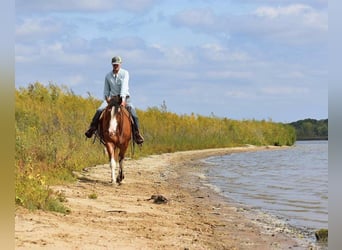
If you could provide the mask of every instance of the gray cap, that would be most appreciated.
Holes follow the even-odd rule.
[[[120,56],[114,56],[112,59],[112,64],[121,64],[122,62],[122,60]]]

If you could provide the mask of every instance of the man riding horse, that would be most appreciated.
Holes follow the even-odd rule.
[[[108,73],[105,78],[104,89],[104,99],[105,99],[101,105],[97,110],[93,118],[89,129],[85,133],[86,137],[91,138],[93,134],[97,131],[98,125],[99,120],[102,112],[110,102],[112,98],[120,97],[122,101],[121,100],[121,105],[127,108],[131,115],[133,119],[133,138],[136,143],[140,145],[144,142],[144,138],[141,135],[139,131],[139,120],[136,112],[134,107],[131,102],[131,98],[129,92],[129,72],[121,67],[122,60],[120,56],[116,56],[112,58],[112,62],[113,70]]]

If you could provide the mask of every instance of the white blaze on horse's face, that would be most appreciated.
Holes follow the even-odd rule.
[[[109,135],[115,135],[118,123],[115,115],[115,107],[112,107],[111,112],[111,116],[109,130]]]

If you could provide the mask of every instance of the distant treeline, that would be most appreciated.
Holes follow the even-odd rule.
[[[324,119],[318,120],[308,118],[308,119],[300,120],[288,124],[295,127],[297,140],[328,140],[328,119]]]
[[[84,134],[96,109],[102,101],[94,98],[90,94],[87,98],[76,95],[66,87],[52,84],[45,86],[39,83],[34,83],[25,88],[20,88],[15,91],[15,179],[16,204],[32,209],[43,209],[64,212],[68,211],[60,201],[65,200],[62,194],[53,193],[49,186],[75,180],[71,172],[80,170],[91,165],[108,163],[108,158],[103,152],[103,146],[99,143],[85,138]],[[145,142],[141,150],[136,150],[134,157],[186,150],[240,146],[248,144],[257,145],[284,145],[291,146],[296,142],[296,131],[291,125],[268,121],[246,120],[240,121],[212,116],[208,117],[194,114],[186,115],[178,115],[168,111],[165,103],[158,107],[151,107],[144,111],[138,109],[137,112],[140,119],[142,133],[145,138]],[[130,150],[127,156],[132,156]]]

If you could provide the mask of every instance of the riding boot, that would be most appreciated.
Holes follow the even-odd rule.
[[[133,138],[136,144],[140,145],[144,142],[144,138],[141,135],[139,131],[139,127],[138,118],[134,116],[132,116],[133,120]]]
[[[89,128],[85,133],[85,135],[87,138],[91,138],[92,136],[95,132],[96,131],[98,126],[98,122],[102,112],[102,110],[97,110],[93,118]]]
[[[134,138],[135,142],[139,145],[141,145],[144,141],[144,139],[140,133],[138,128],[135,129]]]

